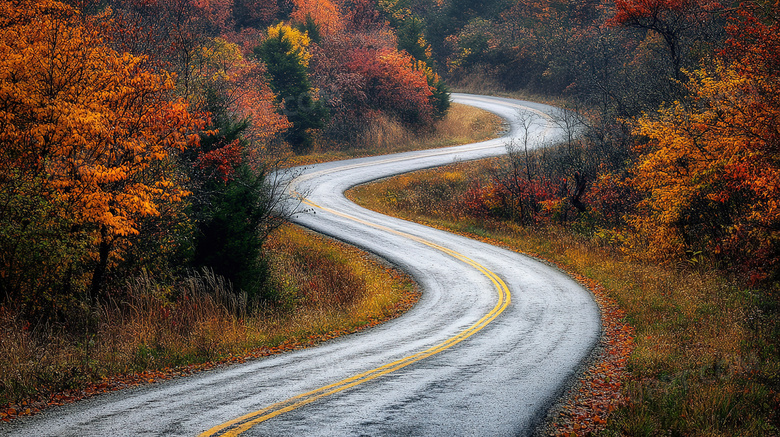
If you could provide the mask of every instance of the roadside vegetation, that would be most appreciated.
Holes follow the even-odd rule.
[[[324,340],[366,328],[398,315],[415,303],[418,295],[415,285],[405,274],[356,249],[291,225],[285,225],[274,231],[267,240],[265,262],[268,273],[267,287],[275,298],[249,313],[246,293],[236,293],[229,282],[207,269],[196,271],[173,283],[147,273],[126,279],[122,297],[92,309],[84,332],[56,330],[44,325],[34,325],[6,308],[0,314],[0,389],[0,419],[11,419],[19,415],[34,413],[50,405],[79,399],[87,395],[186,374],[220,364],[230,363],[313,345]]]
[[[107,376],[236,357],[251,347],[272,348],[321,332],[335,313],[354,329],[372,318],[367,291],[346,292],[335,287],[370,283],[350,259],[316,249],[317,259],[295,254],[307,239],[283,227],[291,211],[279,210],[281,188],[267,176],[280,168],[348,157],[446,145],[483,139],[495,133],[497,121],[449,104],[447,81],[462,90],[537,96],[567,109],[552,118],[568,134],[562,144],[533,153],[529,135],[510,145],[509,161],[474,170],[442,169],[431,182],[404,182],[379,197],[402,212],[424,207],[437,224],[502,239],[559,262],[605,285],[637,331],[623,396],[630,401],[613,415],[606,432],[616,434],[757,435],[778,433],[778,304],[780,293],[780,8],[777,3],[753,0],[731,5],[708,0],[598,0],[590,2],[477,0],[233,0],[108,1],[0,0],[0,330],[0,405],[100,382]],[[24,405],[0,410],[0,420],[28,410]],[[517,112],[528,133],[532,118]],[[396,298],[390,298],[383,314],[392,314]]]
[[[284,225],[273,230],[264,241],[257,277],[264,278],[262,293],[266,298],[260,307],[254,307],[247,292],[239,289],[209,268],[191,271],[177,280],[156,276],[147,269],[117,285],[121,295],[89,310],[78,330],[31,322],[7,304],[0,313],[0,420],[10,420],[21,415],[32,414],[48,406],[76,400],[92,394],[186,374],[211,367],[309,346],[328,339],[360,330],[397,316],[411,307],[419,296],[415,285],[405,274],[354,248],[291,225]],[[415,134],[397,128],[385,138],[384,146],[393,151],[431,148],[472,142],[494,137],[501,126],[501,120],[494,115],[462,105],[454,105],[445,118],[435,125],[431,133]],[[295,157],[303,163],[321,160],[319,152]],[[353,152],[362,154],[381,153],[374,143]]]
[[[502,129],[503,121],[498,116],[476,108],[460,104],[453,103],[443,119],[433,124],[432,128],[422,131],[412,131],[397,123],[387,119],[375,120],[371,125],[351,147],[337,150],[316,147],[308,154],[291,157],[285,162],[285,166],[304,165],[360,157],[452,146],[482,141],[497,137]]]
[[[520,212],[489,189],[513,168],[510,157],[463,163],[396,177],[350,190],[349,197],[370,209],[482,239],[553,262],[593,287],[601,286],[625,314],[622,320],[633,328],[632,337],[622,339],[634,345],[627,359],[623,381],[620,374],[595,370],[599,384],[612,386],[607,401],[595,399],[586,392],[574,393],[575,398],[559,417],[553,417],[553,433],[582,435],[597,431],[602,435],[683,435],[764,436],[777,434],[780,372],[778,308],[774,285],[753,288],[717,267],[716,261],[701,257],[670,263],[649,262],[645,255],[654,249],[621,246],[588,218],[562,220],[559,211],[547,210],[546,218],[534,224],[522,223]]]
[[[255,350],[305,344],[314,339],[354,330],[394,315],[414,296],[408,279],[342,246],[284,227],[290,212],[280,209],[282,189],[266,177],[289,160],[315,150],[344,150],[357,147],[379,126],[420,139],[445,117],[450,104],[447,89],[425,58],[425,41],[415,39],[408,48],[419,44],[418,58],[399,46],[399,38],[371,1],[359,0],[344,6],[325,1],[264,2],[179,0],[156,2],[129,0],[61,2],[55,0],[0,1],[0,331],[0,419],[6,420],[44,405],[54,393],[104,385],[115,387],[134,374],[240,357]],[[375,149],[388,142],[380,138]]]
[[[381,2],[404,27],[421,23],[436,62],[446,67],[445,79],[459,90],[539,97],[567,110],[553,115],[551,122],[564,130],[564,140],[536,152],[527,146],[542,141],[528,113],[518,112],[517,121],[526,128],[509,148],[509,160],[484,166],[468,175],[453,169],[432,172],[432,178],[401,177],[376,194],[379,203],[409,216],[427,215],[429,222],[476,234],[501,236],[526,251],[540,254],[601,283],[625,312],[628,323],[634,326],[636,347],[627,365],[630,376],[622,391],[629,403],[611,417],[605,435],[777,435],[780,429],[778,319],[780,293],[780,166],[778,151],[780,136],[780,8],[776,2],[752,0],[737,4],[712,1],[616,0],[569,2],[555,0],[410,2]],[[588,433],[589,422],[574,419],[580,433]]]

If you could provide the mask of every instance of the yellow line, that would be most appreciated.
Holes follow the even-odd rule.
[[[501,278],[475,261],[455,251],[413,235],[379,225],[327,208],[319,206],[305,199],[304,203],[342,217],[422,243],[445,253],[477,269],[491,280],[498,292],[498,301],[492,310],[468,328],[439,344],[420,352],[312,391],[295,396],[214,427],[202,433],[199,437],[224,436],[236,436],[264,421],[306,405],[326,396],[337,393],[395,371],[454,346],[482,329],[506,309],[510,302],[511,294],[508,288]]]
[[[495,274],[469,258],[457,252],[415,236],[362,220],[327,208],[321,207],[309,201],[303,201],[311,206],[319,208],[340,216],[420,242],[450,255],[474,267],[487,276],[498,290],[499,299],[496,305],[491,311],[470,327],[441,343],[428,349],[368,371],[306,393],[298,395],[260,410],[248,414],[212,428],[200,435],[202,437],[219,435],[224,436],[237,436],[257,424],[315,401],[319,399],[342,391],[392,372],[440,352],[464,340],[480,330],[498,316],[510,303],[510,292],[505,283]]]

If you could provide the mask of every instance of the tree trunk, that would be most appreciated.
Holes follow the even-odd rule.
[[[582,203],[580,199],[585,190],[586,184],[586,177],[578,172],[575,172],[575,177],[576,187],[575,192],[571,199],[572,205],[580,212],[586,212],[586,207],[584,203]]]
[[[99,257],[98,262],[93,273],[90,295],[90,300],[92,304],[97,303],[104,280],[108,262],[111,245],[108,239],[108,233],[106,227],[102,225],[101,230],[101,238],[98,249]]]

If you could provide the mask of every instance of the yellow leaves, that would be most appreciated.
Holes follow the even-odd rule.
[[[286,117],[277,113],[274,103],[274,96],[264,79],[264,72],[259,62],[253,59],[246,59],[243,55],[240,47],[221,38],[215,38],[206,41],[196,52],[197,55],[191,64],[192,84],[188,89],[187,100],[191,102],[195,108],[207,108],[207,91],[215,93],[229,111],[235,114],[238,119],[247,118],[253,120],[245,134],[245,138],[254,141],[267,139],[279,131],[290,127]],[[193,133],[187,136],[185,140],[174,146],[180,148],[191,148],[199,146],[201,136]],[[308,46],[308,39],[299,38],[298,43],[303,50]],[[274,32],[285,29],[281,23]],[[181,102],[182,110],[186,110],[186,106]],[[201,130],[207,126],[200,126]]]
[[[655,113],[639,118],[635,133],[651,139],[633,170],[632,182],[637,189],[648,192],[648,196],[630,220],[649,246],[660,251],[680,253],[686,246],[683,242],[683,226],[708,226],[719,230],[707,230],[719,238],[719,242],[711,243],[716,251],[720,250],[720,242],[733,237],[746,241],[747,229],[771,228],[780,218],[776,200],[780,195],[780,171],[770,146],[780,115],[780,109],[770,96],[777,96],[779,90],[771,91],[763,86],[768,78],[748,76],[733,66],[728,66],[720,62],[711,69],[702,69],[689,73],[690,81],[686,84],[692,97],[690,104],[677,102]],[[719,217],[713,211],[730,208],[729,217]],[[739,223],[751,223],[742,228]]]
[[[202,63],[201,70],[202,68],[201,76],[209,78],[211,81],[230,80],[236,64],[241,64],[245,62],[243,55],[238,45],[227,41],[221,38],[215,38],[208,41],[205,45],[200,48],[200,57],[199,61]]]
[[[311,55],[308,50],[311,41],[307,34],[299,31],[281,22],[276,25],[268,28],[268,38],[280,38],[280,34],[282,40],[287,41],[293,46],[289,54],[295,53],[304,67],[308,67],[308,65]]]

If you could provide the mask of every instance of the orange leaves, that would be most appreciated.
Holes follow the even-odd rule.
[[[83,291],[88,283],[86,270],[98,259],[101,270],[122,257],[120,250],[128,246],[121,241],[138,234],[142,220],[156,216],[188,194],[182,187],[183,175],[175,169],[175,159],[180,152],[199,143],[195,133],[204,127],[204,119],[187,111],[187,103],[173,99],[173,77],[167,73],[148,71],[146,57],[117,52],[104,43],[99,31],[107,15],[85,17],[71,7],[52,1],[2,2],[3,16],[0,29],[0,199],[3,205],[0,223],[0,272],[11,281],[22,285],[21,277],[28,277],[22,262],[49,268],[14,291],[40,308],[40,301],[59,297],[36,297],[36,292],[60,281],[73,281],[59,288]],[[102,277],[96,268],[93,278],[93,293]],[[38,244],[20,246],[18,242],[31,240]],[[27,220],[24,226],[18,226],[19,220]]]
[[[329,0],[293,0],[295,7],[291,16],[295,20],[301,23],[306,22],[307,17],[311,17],[319,27],[321,32],[325,35],[335,35],[343,31],[344,25],[343,18],[337,6]]]
[[[660,20],[667,19],[666,14],[679,13],[693,13],[697,11],[702,11],[712,10],[720,6],[718,2],[713,0],[615,0],[616,15],[610,19],[608,23],[615,24],[634,24],[640,20],[656,18]]]
[[[29,408],[27,402],[23,402],[17,406],[11,406],[4,408],[0,408],[0,421],[8,422],[19,417],[28,416],[40,412],[40,409],[36,408]]]
[[[201,125],[200,121],[187,112],[185,103],[168,101],[172,82],[169,76],[143,70],[144,58],[111,50],[91,31],[82,25],[76,11],[51,1],[50,6],[58,10],[58,15],[40,13],[31,24],[20,24],[32,18],[26,4],[7,11],[17,24],[9,22],[0,35],[4,54],[3,61],[1,119],[5,120],[7,127],[0,136],[0,141],[10,146],[16,153],[4,156],[4,172],[14,165],[45,172],[47,186],[61,193],[60,199],[70,206],[72,214],[77,221],[107,226],[111,234],[124,235],[135,233],[135,218],[157,214],[151,199],[159,197],[160,191],[152,186],[155,171],[169,159],[172,151],[185,149],[192,142],[187,134]]]
[[[716,253],[742,269],[771,270],[780,255],[771,248],[780,238],[777,227],[780,222],[780,210],[776,201],[780,196],[780,163],[777,159],[777,141],[780,137],[780,80],[776,70],[750,66],[772,60],[754,58],[748,46],[761,45],[775,38],[766,33],[742,45],[745,56],[728,64],[721,59],[715,62],[713,67],[700,69],[689,74],[688,90],[692,103],[675,103],[655,114],[643,116],[638,122],[637,133],[650,139],[634,169],[632,181],[636,188],[647,193],[640,212],[630,218],[634,227],[653,242],[653,247],[663,254],[679,256],[684,250]],[[746,35],[748,40],[756,35]]]
[[[622,392],[623,383],[627,376],[626,362],[634,348],[634,328],[624,322],[625,314],[602,286],[594,281],[576,274],[572,275],[592,291],[601,311],[603,332],[602,351],[594,362],[590,364],[579,381],[579,387],[576,393],[570,393],[564,397],[564,405],[558,418],[554,420],[552,436],[577,436],[590,435],[603,429],[610,414],[621,405],[625,404],[626,400]]]
[[[246,58],[238,45],[221,38],[214,38],[204,42],[192,63],[193,81],[195,85],[190,89],[191,93],[187,97],[195,107],[204,108],[208,106],[210,93],[216,95],[224,107],[219,109],[236,115],[238,119],[248,119],[252,121],[244,137],[252,142],[264,142],[277,133],[289,128],[290,124],[286,117],[277,113],[274,104],[274,95],[263,79],[265,73],[264,69],[258,61]]]
[[[353,49],[352,60],[346,66],[350,72],[359,74],[365,86],[363,90],[367,105],[372,109],[386,112],[394,115],[399,120],[408,124],[423,124],[430,123],[433,117],[433,109],[430,102],[432,91],[427,79],[426,72],[417,70],[414,58],[407,54],[394,49],[385,48],[378,50],[362,48]]]

